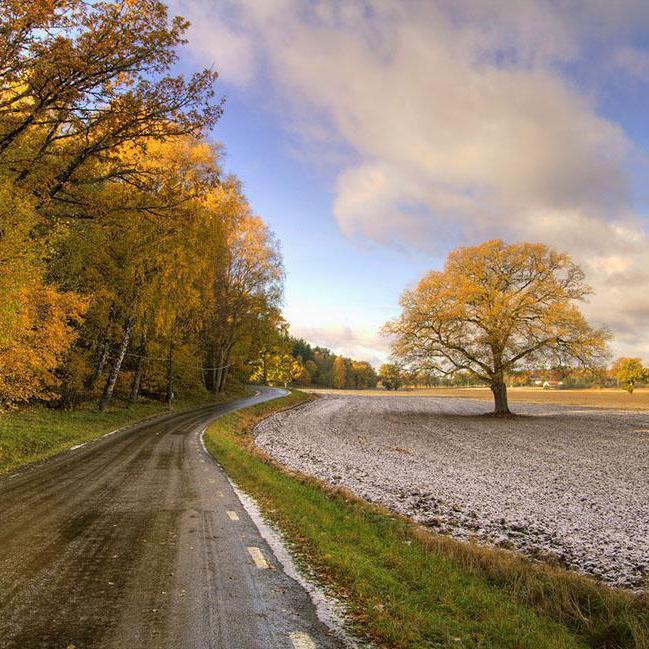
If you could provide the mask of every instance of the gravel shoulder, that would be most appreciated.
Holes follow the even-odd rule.
[[[649,572],[649,414],[640,412],[610,411],[560,406],[517,404],[518,419],[497,420],[483,417],[486,404],[466,399],[421,397],[325,396],[296,410],[279,413],[262,422],[255,430],[258,445],[288,467],[313,475],[333,485],[343,486],[369,501],[380,503],[440,532],[520,550],[534,556],[552,556],[569,567],[617,586],[641,589]]]

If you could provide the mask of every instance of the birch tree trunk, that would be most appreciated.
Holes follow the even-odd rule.
[[[133,315],[129,315],[124,327],[123,335],[116,353],[116,356],[107,379],[106,383],[99,406],[100,411],[104,411],[109,405],[114,389],[130,340],[134,319]]]
[[[220,387],[219,392],[221,392],[225,390],[225,388],[229,371],[229,365],[224,368],[224,369],[222,377],[222,383]]]
[[[223,374],[224,356],[224,352],[222,348],[219,353],[219,357],[218,366],[215,371],[215,377],[214,392],[216,393],[221,392],[221,387]]]
[[[107,338],[101,345],[98,358],[95,369],[91,377],[86,381],[86,388],[90,393],[95,389],[96,384],[104,370],[108,357],[110,349],[110,342]]]
[[[220,393],[224,391],[229,369],[229,364],[230,356],[232,348],[232,342],[227,347],[225,351],[221,353],[221,361],[219,371],[220,374],[218,386],[218,392]]]
[[[216,393],[217,388],[216,383],[216,358],[215,351],[213,346],[211,346],[207,357],[207,361],[208,367],[205,371],[205,384],[207,389],[211,392]]]
[[[167,363],[167,385],[166,396],[167,408],[171,410],[174,397],[173,390],[173,342],[170,341],[169,348]]]
[[[135,404],[139,397],[141,383],[144,367],[146,356],[147,335],[145,330],[142,334],[139,349],[139,354],[137,362],[136,370],[134,375],[129,399],[130,403]]]

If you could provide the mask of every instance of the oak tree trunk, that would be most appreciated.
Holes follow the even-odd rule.
[[[495,405],[494,414],[499,415],[506,415],[511,413],[508,406],[507,391],[506,385],[502,377],[498,377],[491,383],[490,387],[494,397],[494,403]]]

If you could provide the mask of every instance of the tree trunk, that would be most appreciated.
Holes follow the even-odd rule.
[[[96,365],[95,370],[86,382],[86,390],[90,392],[94,391],[95,386],[101,375],[103,373],[110,349],[110,341],[106,340],[101,346]]]
[[[169,350],[167,364],[167,383],[166,400],[168,409],[171,410],[174,397],[173,388],[173,344],[171,341],[169,345]]]
[[[219,353],[219,357],[218,366],[215,370],[214,383],[214,392],[216,393],[220,392],[221,382],[222,384],[223,370],[223,365],[224,353],[222,348]]]
[[[228,345],[225,351],[221,353],[221,357],[219,382],[217,387],[219,393],[223,392],[225,388],[226,383],[229,370],[229,361],[232,347],[232,343]]]
[[[112,397],[114,389],[121,367],[125,355],[129,344],[134,319],[131,314],[126,321],[121,341],[117,351],[115,359],[108,377],[106,383],[99,406],[100,411],[104,411],[107,407]]]
[[[136,369],[133,379],[132,386],[129,398],[130,403],[135,404],[138,400],[145,361],[147,338],[146,332],[142,332]]]
[[[216,393],[217,389],[216,376],[217,378],[216,369],[216,355],[213,346],[210,349],[208,356],[208,368],[206,371],[206,387],[211,393]]]
[[[113,304],[110,309],[109,314],[106,332],[102,343],[98,351],[99,351],[95,370],[85,383],[85,386],[88,393],[93,391],[105,368],[105,366],[110,354],[112,344],[110,332],[116,317],[115,308]]]
[[[223,372],[221,385],[219,391],[219,392],[223,392],[225,389],[226,384],[229,371],[229,366],[226,366]]]
[[[494,413],[496,415],[504,415],[511,414],[508,406],[507,393],[507,388],[502,376],[493,380],[490,386],[492,393],[493,393],[495,406]]]

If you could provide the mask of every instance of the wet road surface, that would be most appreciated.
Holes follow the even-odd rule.
[[[205,452],[200,441],[201,430],[220,414],[280,396],[284,392],[264,387],[258,395],[229,404],[160,417],[120,431],[13,476],[0,479],[0,648],[5,649],[163,649],[167,648],[198,649],[333,649],[341,646],[318,620],[307,593],[285,574],[241,504],[222,471]]]

